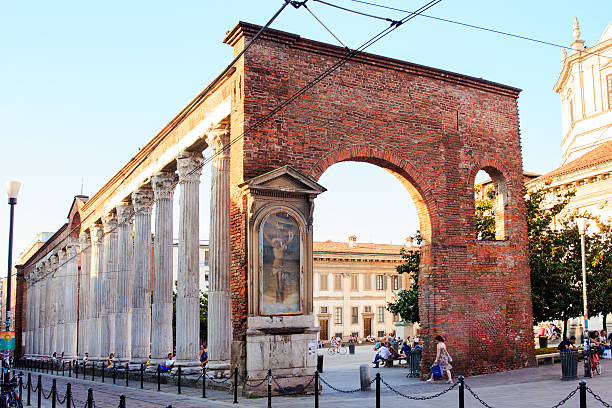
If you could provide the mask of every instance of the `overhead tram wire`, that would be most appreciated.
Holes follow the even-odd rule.
[[[174,121],[170,127],[152,148],[155,149],[181,122],[192,112],[194,107],[208,94],[231,69],[234,65],[246,52],[255,42],[261,35],[275,20],[289,4],[297,8],[305,4],[307,0],[300,2],[292,0],[283,0],[284,4],[278,10],[247,44],[243,50],[227,65],[224,69],[189,105],[187,111],[182,114],[178,119]],[[110,193],[112,195],[119,187],[135,170],[145,159],[145,157],[138,162],[130,172],[128,172]],[[82,218],[81,223],[85,221],[93,212]],[[60,244],[57,244],[50,249],[52,252]],[[68,234],[69,235],[77,229],[73,227]]]
[[[320,25],[340,43],[343,47],[348,49],[348,47],[330,30],[313,12],[313,11],[304,4],[304,7]]]
[[[322,73],[317,76],[287,99],[279,104],[275,107],[263,117],[250,126],[239,135],[232,139],[216,153],[214,153],[184,176],[186,177],[196,172],[211,162],[218,156],[227,151],[234,144],[253,131],[286,107],[321,81],[330,75],[350,60],[392,32],[403,24],[411,20],[425,11],[441,2],[443,0],[431,0],[426,4],[415,11],[407,12],[409,14],[401,20],[393,20],[389,26],[372,37],[356,49],[348,49],[344,56]],[[160,195],[164,195],[173,190],[184,178],[176,181]],[[306,2],[288,2],[296,7]],[[57,267],[65,265],[68,261],[76,257],[76,255],[65,260],[63,264]],[[153,206],[155,200],[153,199],[145,207]],[[114,232],[118,227],[117,225],[108,232]],[[134,210],[131,216],[135,216],[138,213]],[[120,270],[108,272],[117,274]],[[85,248],[86,249],[91,248],[91,243]],[[57,247],[58,243],[53,249]]]
[[[533,38],[521,35],[506,32],[499,30],[471,24],[449,19],[434,16],[420,13],[419,16],[431,19],[458,25],[479,30],[485,31],[510,37],[524,40],[550,46],[568,50],[573,50],[572,47]],[[353,2],[372,6],[395,11],[402,12],[408,12],[410,11],[362,0],[346,0]],[[612,57],[605,55],[584,50],[576,50],[581,53],[612,59]],[[330,4],[320,0],[312,0],[335,7],[340,8],[340,6]]]

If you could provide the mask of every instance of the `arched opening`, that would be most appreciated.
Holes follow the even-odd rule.
[[[508,202],[508,190],[504,176],[500,171],[488,165],[477,172],[474,181],[474,228],[476,240],[483,241],[499,241],[506,240],[506,206]]]
[[[313,309],[316,325],[320,327],[320,340],[325,341],[337,336],[346,341],[362,341],[368,338],[382,339],[392,333],[404,339],[415,336],[419,327],[411,322],[404,322],[400,315],[389,310],[389,304],[397,301],[398,292],[412,289],[414,278],[410,273],[399,274],[396,268],[406,262],[405,252],[421,252],[431,241],[431,223],[427,206],[418,188],[414,185],[408,172],[390,161],[377,158],[352,157],[327,165],[318,175],[318,182],[327,188],[327,192],[317,198],[314,214],[313,277]],[[419,231],[425,238],[422,242],[412,239]]]

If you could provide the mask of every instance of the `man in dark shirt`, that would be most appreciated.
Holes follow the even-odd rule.
[[[561,352],[568,351],[574,351],[578,349],[576,345],[575,346],[576,337],[572,335],[569,339],[565,339],[559,344],[558,348]]]

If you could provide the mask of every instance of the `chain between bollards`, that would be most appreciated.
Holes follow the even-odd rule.
[[[585,408],[587,407],[586,396],[586,382],[585,380],[581,380],[580,382],[579,380],[579,394],[580,408]]]
[[[464,378],[463,376],[459,376],[458,379],[460,384],[459,387],[459,408],[463,408],[465,407],[464,402],[464,395],[465,387]]]

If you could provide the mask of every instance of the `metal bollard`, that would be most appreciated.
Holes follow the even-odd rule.
[[[90,388],[88,390],[88,395],[86,404],[87,406],[87,408],[93,408],[94,406],[93,394],[93,390],[94,389]]]
[[[158,363],[157,370],[157,391],[161,391],[161,384],[160,386],[161,380],[161,367]]]
[[[181,366],[178,366],[178,394],[181,394]]]
[[[67,383],[66,394],[65,400],[66,398],[66,408],[70,408],[71,400],[71,384],[69,383]]]
[[[271,369],[268,369],[268,378],[267,397],[267,407],[270,408],[271,408],[272,400],[272,374]]]
[[[65,361],[62,361],[62,376],[65,376]]]
[[[113,373],[113,384],[116,384],[116,363],[113,363],[112,371]]]
[[[206,369],[205,365],[202,369],[202,378],[203,382],[202,389],[202,398],[206,398]]]
[[[95,362],[92,361],[92,375],[91,380],[94,381],[95,381]]]
[[[27,406],[31,406],[31,390],[32,386],[31,377],[31,373],[28,373],[27,388]]]
[[[23,382],[22,372],[21,375],[19,377],[19,398],[22,398]]]
[[[69,364],[69,378],[73,377],[72,376],[73,362],[72,360],[71,360]]]
[[[459,376],[458,379],[460,384],[459,387],[459,408],[463,408],[465,407],[464,402],[464,391],[465,389],[464,378],[463,376]]]
[[[126,408],[125,395],[120,395],[120,397],[119,408]]]
[[[376,408],[380,408],[381,406],[380,387],[380,379],[381,381],[380,373],[376,373],[376,378],[375,376],[376,382]]]
[[[586,381],[582,380],[580,381],[579,382],[579,394],[580,408],[585,408],[587,407],[586,396]]]
[[[140,388],[142,389],[144,388],[143,383],[144,372],[145,368],[144,369],[144,364],[141,364],[140,369]]]
[[[103,384],[105,381],[105,364],[103,361],[102,367],[101,378]]]
[[[315,408],[319,408],[319,372],[317,371],[315,371],[314,377],[315,375],[314,382],[314,392],[315,404]]]
[[[126,387],[129,387],[129,365],[130,364],[126,363],[125,368],[125,377]]]
[[[236,365],[234,368],[234,377],[233,392],[234,398],[233,403],[238,403],[237,399],[238,381],[238,368]]]
[[[40,408],[41,408],[42,392],[42,375],[40,374],[38,375],[37,390],[37,407]]]
[[[51,396],[51,402],[52,408],[56,408],[57,394],[56,383],[56,379],[54,378],[52,379]]]

